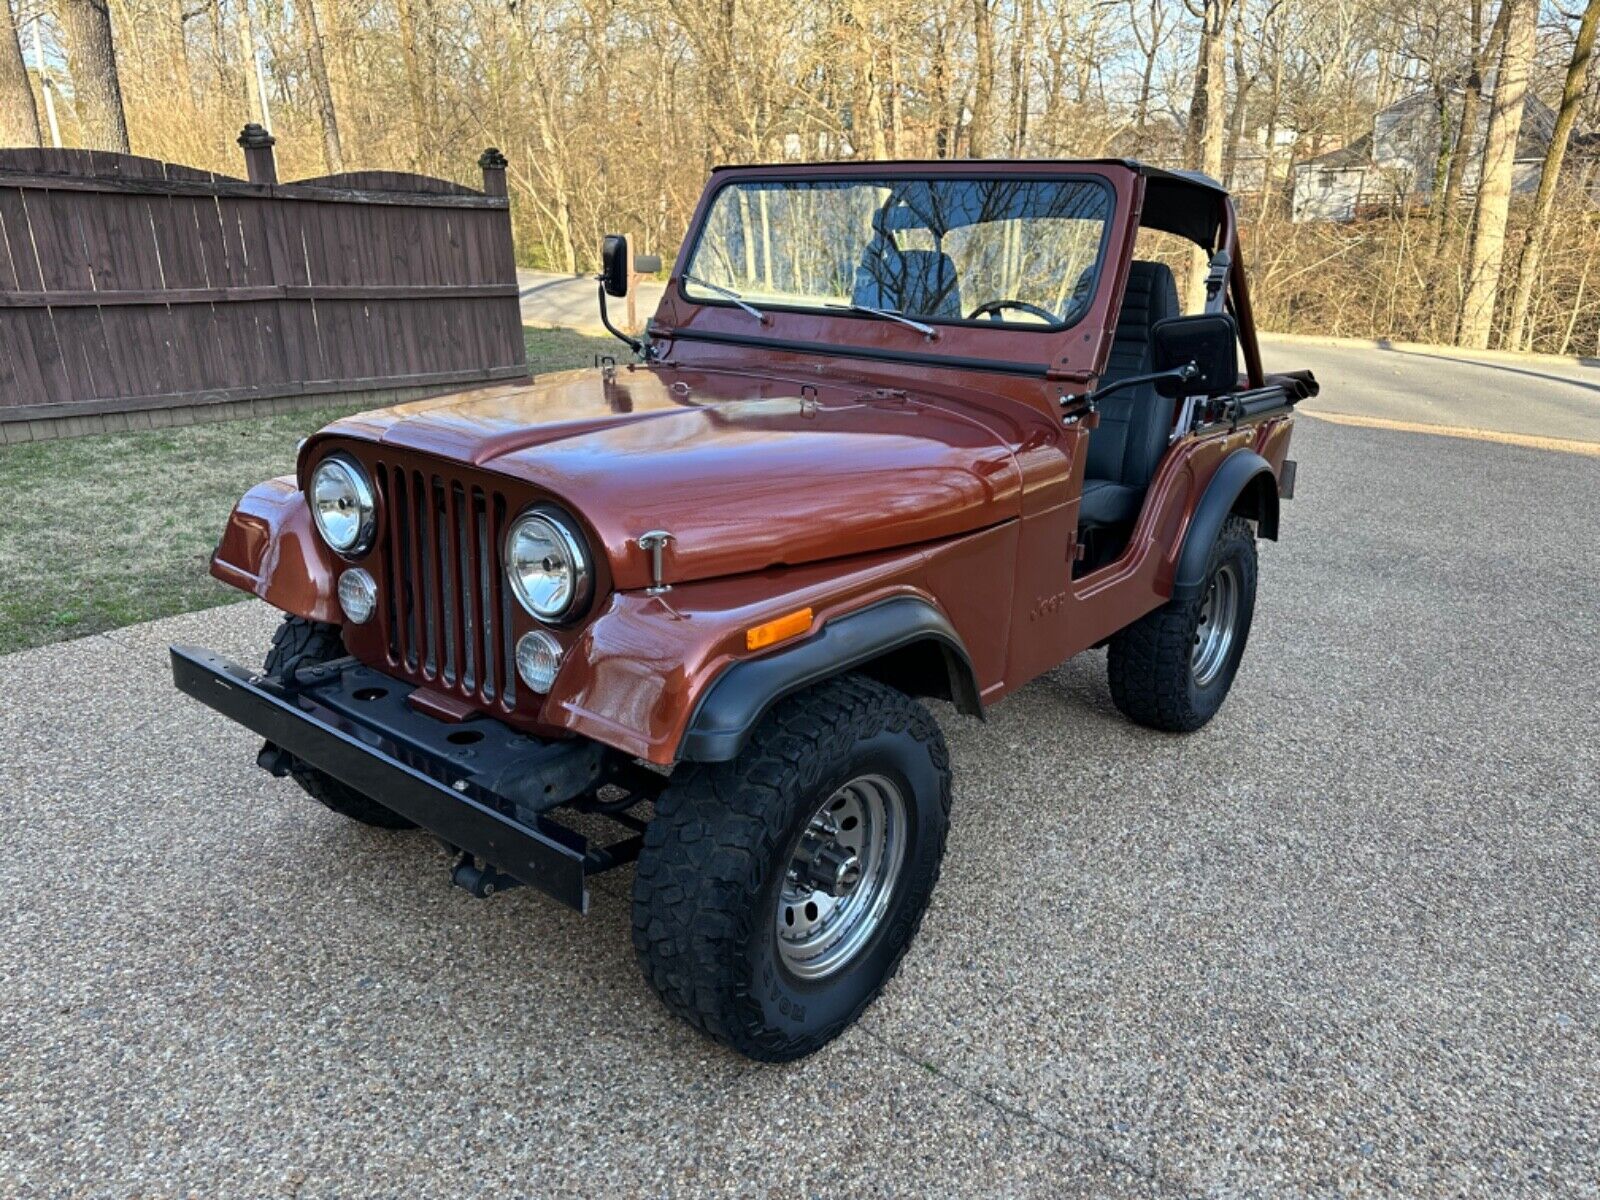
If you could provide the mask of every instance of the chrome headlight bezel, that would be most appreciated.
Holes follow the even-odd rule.
[[[593,565],[585,539],[569,515],[550,505],[537,505],[523,512],[507,527],[502,544],[502,556],[508,584],[517,601],[527,613],[545,624],[562,624],[586,611],[592,594],[594,579]],[[540,607],[526,589],[523,578],[516,567],[515,550],[519,532],[528,527],[540,529],[560,556],[570,576],[570,587],[561,602]]]
[[[375,493],[370,479],[360,464],[346,454],[333,454],[322,460],[312,471],[306,491],[307,500],[315,526],[324,543],[337,554],[350,560],[370,551],[375,539],[377,520]],[[356,522],[354,536],[343,545],[330,534],[317,499],[319,482],[325,475],[338,477],[347,485],[355,500]]]

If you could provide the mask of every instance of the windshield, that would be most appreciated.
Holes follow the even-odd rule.
[[[1113,201],[1108,187],[1088,180],[853,179],[731,183],[716,193],[689,262],[683,293],[697,302],[728,304],[727,291],[760,309],[792,307],[880,310],[935,323],[968,321],[1056,329],[1079,319],[1092,294]]]

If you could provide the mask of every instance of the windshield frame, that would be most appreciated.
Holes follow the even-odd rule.
[[[793,175],[734,176],[719,181],[702,200],[692,241],[687,242],[673,273],[679,293],[688,303],[709,308],[738,309],[730,299],[691,293],[681,278],[694,262],[719,196],[730,187],[792,184],[839,183],[869,186],[875,183],[920,180],[932,183],[1003,182],[1019,181],[1082,184],[1100,189],[1107,203],[1093,265],[1094,274],[1083,301],[1069,319],[1053,323],[994,321],[986,317],[943,318],[919,313],[904,315],[938,328],[1059,336],[1075,327],[1092,313],[1103,279],[1118,209],[1117,190],[1105,175],[1079,170],[1018,169],[928,170],[928,164],[906,165],[864,162],[855,170],[844,171],[812,168],[796,163]],[[764,299],[758,306],[764,312],[833,317],[877,324],[886,318],[818,301],[813,304],[782,303]],[[889,168],[872,172],[872,166]],[[950,166],[962,165],[952,159]]]

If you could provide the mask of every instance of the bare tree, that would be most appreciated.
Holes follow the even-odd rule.
[[[1135,106],[1135,129],[1141,140],[1148,123],[1156,61],[1164,39],[1166,10],[1161,0],[1149,0],[1147,5],[1138,0],[1129,0],[1130,27],[1142,60],[1139,89]],[[1146,12],[1144,20],[1139,19],[1141,10]]]
[[[995,55],[993,21],[993,13],[996,0],[972,0],[973,29],[976,52],[973,68],[973,95],[967,141],[968,156],[976,158],[984,157],[987,150],[987,138],[995,76]]]
[[[1527,92],[1529,70],[1534,53],[1538,0],[1503,0],[1512,8],[1504,47],[1497,72],[1476,205],[1468,273],[1468,284],[1460,324],[1459,343],[1470,348],[1486,348],[1489,344],[1501,271],[1515,158]]]
[[[343,171],[343,156],[333,94],[326,64],[322,35],[317,18],[314,0],[298,0],[299,27],[302,47],[314,89],[322,135],[325,165],[330,174]]]
[[[37,111],[22,54],[17,28],[10,6],[10,0],[0,0],[0,146],[38,146],[41,142]]]
[[[1543,164],[1541,180],[1519,266],[1513,306],[1504,342],[1510,349],[1528,349],[1531,341],[1529,315],[1533,291],[1539,272],[1569,140],[1577,120],[1600,25],[1600,0],[1589,0],[1580,23],[1565,80],[1562,98],[1552,136]]]
[[[268,122],[257,73],[257,57],[254,18],[251,9],[250,0],[239,0],[239,12],[237,22],[237,35],[239,46],[240,83],[248,121],[266,127]]]
[[[68,67],[74,86],[78,117],[88,145],[124,153],[131,153],[110,14],[106,0],[59,0],[59,15],[65,30],[68,47]]]
[[[1203,7],[1197,11],[1190,7],[1201,20],[1201,35],[1190,105],[1185,155],[1186,165],[1219,179],[1222,175],[1225,139],[1227,90],[1226,68],[1228,47],[1227,28],[1234,0],[1203,0]]]
[[[1483,96],[1483,76],[1489,63],[1497,61],[1502,52],[1513,7],[1511,0],[1503,0],[1486,45],[1479,49],[1484,0],[1471,0],[1471,30],[1472,54],[1464,86],[1462,106],[1457,131],[1450,153],[1442,199],[1435,203],[1433,211],[1433,237],[1435,249],[1444,231],[1454,220],[1461,202],[1461,193],[1467,165],[1474,152]]]

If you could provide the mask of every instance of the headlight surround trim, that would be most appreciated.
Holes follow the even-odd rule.
[[[366,553],[374,545],[377,526],[376,494],[370,478],[360,464],[346,454],[334,453],[325,458],[313,469],[306,492],[314,523],[321,538],[328,547],[347,559],[353,559]],[[325,522],[318,499],[319,482],[326,472],[340,476],[355,496],[356,524],[354,536],[343,546],[331,535]]]
[[[560,509],[548,504],[539,504],[526,509],[510,522],[503,537],[502,554],[508,585],[523,610],[540,622],[560,625],[587,610],[594,586],[594,568],[587,541],[571,517]],[[523,580],[516,566],[515,549],[519,534],[525,526],[537,526],[548,532],[549,541],[562,553],[570,575],[570,586],[565,600],[542,611],[525,590]]]

